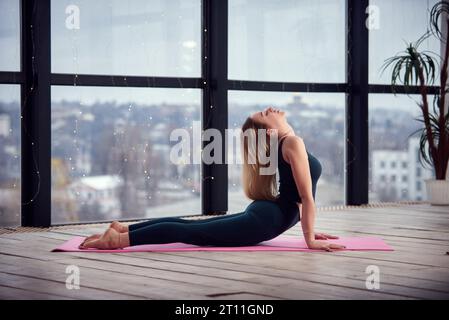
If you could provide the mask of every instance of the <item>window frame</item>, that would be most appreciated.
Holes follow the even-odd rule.
[[[51,43],[50,14],[51,0],[21,0],[21,70],[16,72],[0,71],[0,84],[17,84],[21,86],[22,133],[21,148],[22,201],[21,226],[46,227],[51,226],[51,183],[51,86],[57,85],[68,86],[86,86],[172,88],[189,88],[202,89],[202,129],[217,128],[223,135],[228,125],[228,90],[336,93],[346,93],[345,121],[346,125],[345,150],[345,185],[347,205],[362,205],[368,203],[368,142],[368,94],[419,93],[419,88],[415,87],[406,91],[404,86],[397,86],[393,89],[390,85],[368,84],[368,42],[369,32],[365,25],[369,0],[346,0],[346,47],[347,51],[345,65],[346,83],[328,83],[249,81],[228,78],[228,0],[201,0],[201,78],[81,74],[83,75],[51,73]],[[227,213],[228,207],[228,169],[223,157],[222,164],[202,164],[201,209],[203,215]],[[437,93],[439,86],[430,87],[430,93]],[[32,40],[40,45],[33,47]],[[225,158],[225,145],[222,154]],[[208,143],[203,142],[203,147]]]

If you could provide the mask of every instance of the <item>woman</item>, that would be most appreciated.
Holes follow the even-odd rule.
[[[144,244],[156,244],[180,242],[202,246],[244,246],[253,245],[276,237],[294,225],[300,220],[305,240],[309,248],[329,251],[345,248],[343,246],[319,240],[335,239],[339,237],[314,232],[316,183],[321,173],[321,166],[318,160],[306,151],[303,140],[295,135],[294,131],[287,121],[283,111],[269,107],[263,111],[252,114],[245,122],[242,128],[244,133],[249,129],[259,130],[264,128],[267,135],[265,141],[278,138],[279,142],[278,146],[279,194],[277,194],[276,174],[260,174],[260,169],[264,167],[256,156],[256,161],[249,161],[250,141],[243,136],[243,187],[246,195],[254,201],[241,213],[216,217],[198,221],[178,218],[159,218],[127,226],[116,221],[112,222],[108,229],[102,235],[98,234],[89,237],[80,245],[81,249],[93,248],[112,249]],[[270,144],[260,140],[256,132],[254,141],[269,154]]]

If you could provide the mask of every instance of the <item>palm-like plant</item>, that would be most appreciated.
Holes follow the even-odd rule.
[[[406,50],[397,55],[386,60],[383,66],[382,72],[392,66],[391,84],[394,92],[396,84],[402,84],[408,92],[411,86],[418,86],[422,101],[418,105],[422,112],[422,117],[417,120],[423,123],[424,127],[416,132],[421,132],[420,141],[420,161],[432,165],[435,171],[435,178],[438,180],[445,180],[449,157],[449,112],[445,112],[446,100],[446,96],[449,92],[448,82],[448,70],[449,48],[448,34],[449,30],[449,4],[447,0],[436,3],[431,10],[430,15],[430,31],[427,32],[415,42],[409,44]],[[419,52],[419,47],[425,39],[431,36],[436,36],[445,46],[443,58],[437,54],[427,51]],[[435,73],[438,67],[440,74],[440,82],[438,94],[435,95],[432,102],[433,110],[429,111],[428,87],[433,85],[435,81]],[[441,31],[439,22],[446,24],[448,32],[444,35]],[[440,67],[437,58],[443,63]]]

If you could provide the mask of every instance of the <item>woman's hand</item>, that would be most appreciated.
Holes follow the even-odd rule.
[[[319,241],[315,240],[308,243],[307,244],[307,245],[309,249],[322,250],[329,251],[329,252],[340,249],[345,249],[346,247],[342,245],[335,244],[326,242],[324,241]]]
[[[337,236],[335,236],[323,233],[315,233],[315,240],[322,240],[335,239],[339,239],[339,237]]]

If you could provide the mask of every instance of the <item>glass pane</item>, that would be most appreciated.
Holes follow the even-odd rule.
[[[200,113],[201,89],[104,88],[100,87],[66,87],[54,86],[52,90],[52,221],[56,223],[86,221],[174,216],[201,214],[200,189],[200,165],[187,161],[183,164],[173,163],[170,156],[171,149],[178,141],[170,141],[170,135],[174,129],[185,129],[191,138],[190,145],[186,148],[191,157],[194,145],[193,141],[200,140],[200,131],[193,131],[195,123],[200,126]]]
[[[0,87],[0,226],[17,226],[21,224],[21,146],[20,90],[20,86],[16,85],[2,85]]]
[[[422,126],[416,119],[421,113],[415,101],[420,101],[420,96],[415,96],[384,94],[370,94],[369,99],[369,160],[370,188],[369,198],[370,202],[387,201],[426,200],[424,180],[432,177],[432,170],[421,165],[418,159],[419,141],[419,134],[409,136]]]
[[[21,57],[20,48],[20,1],[16,0],[1,0],[0,5],[0,71],[20,71],[20,55]]]
[[[388,69],[382,74],[381,70],[385,60],[405,50],[409,43],[417,41],[428,30],[429,12],[433,5],[439,1],[435,0],[371,0],[370,3],[373,7],[371,11],[371,25],[369,37],[369,82],[380,84],[391,84],[391,69]],[[422,43],[420,47],[420,51],[429,50],[440,55],[440,44],[433,35]]]
[[[271,105],[287,111],[287,119],[297,135],[303,138],[309,152],[318,158],[321,163],[323,171],[317,185],[316,202],[318,206],[331,205],[340,205],[345,203],[344,172],[345,119],[344,115],[345,105],[345,94],[311,93],[276,93],[245,91],[229,91],[229,128],[239,129],[247,117],[256,111],[260,111]],[[232,160],[241,155],[240,140],[235,140],[233,150],[230,144],[228,150],[229,164],[228,168],[229,182],[229,210],[236,212],[243,211],[246,205],[252,201],[245,197],[241,184],[241,169],[242,165]]]
[[[52,20],[52,71],[56,73],[135,75],[168,76],[199,77],[201,73],[201,0],[130,0],[126,1],[120,0],[52,0],[51,4]]]
[[[291,0],[285,1],[257,0],[229,0],[229,79],[248,80],[294,82],[345,82],[345,0]]]

